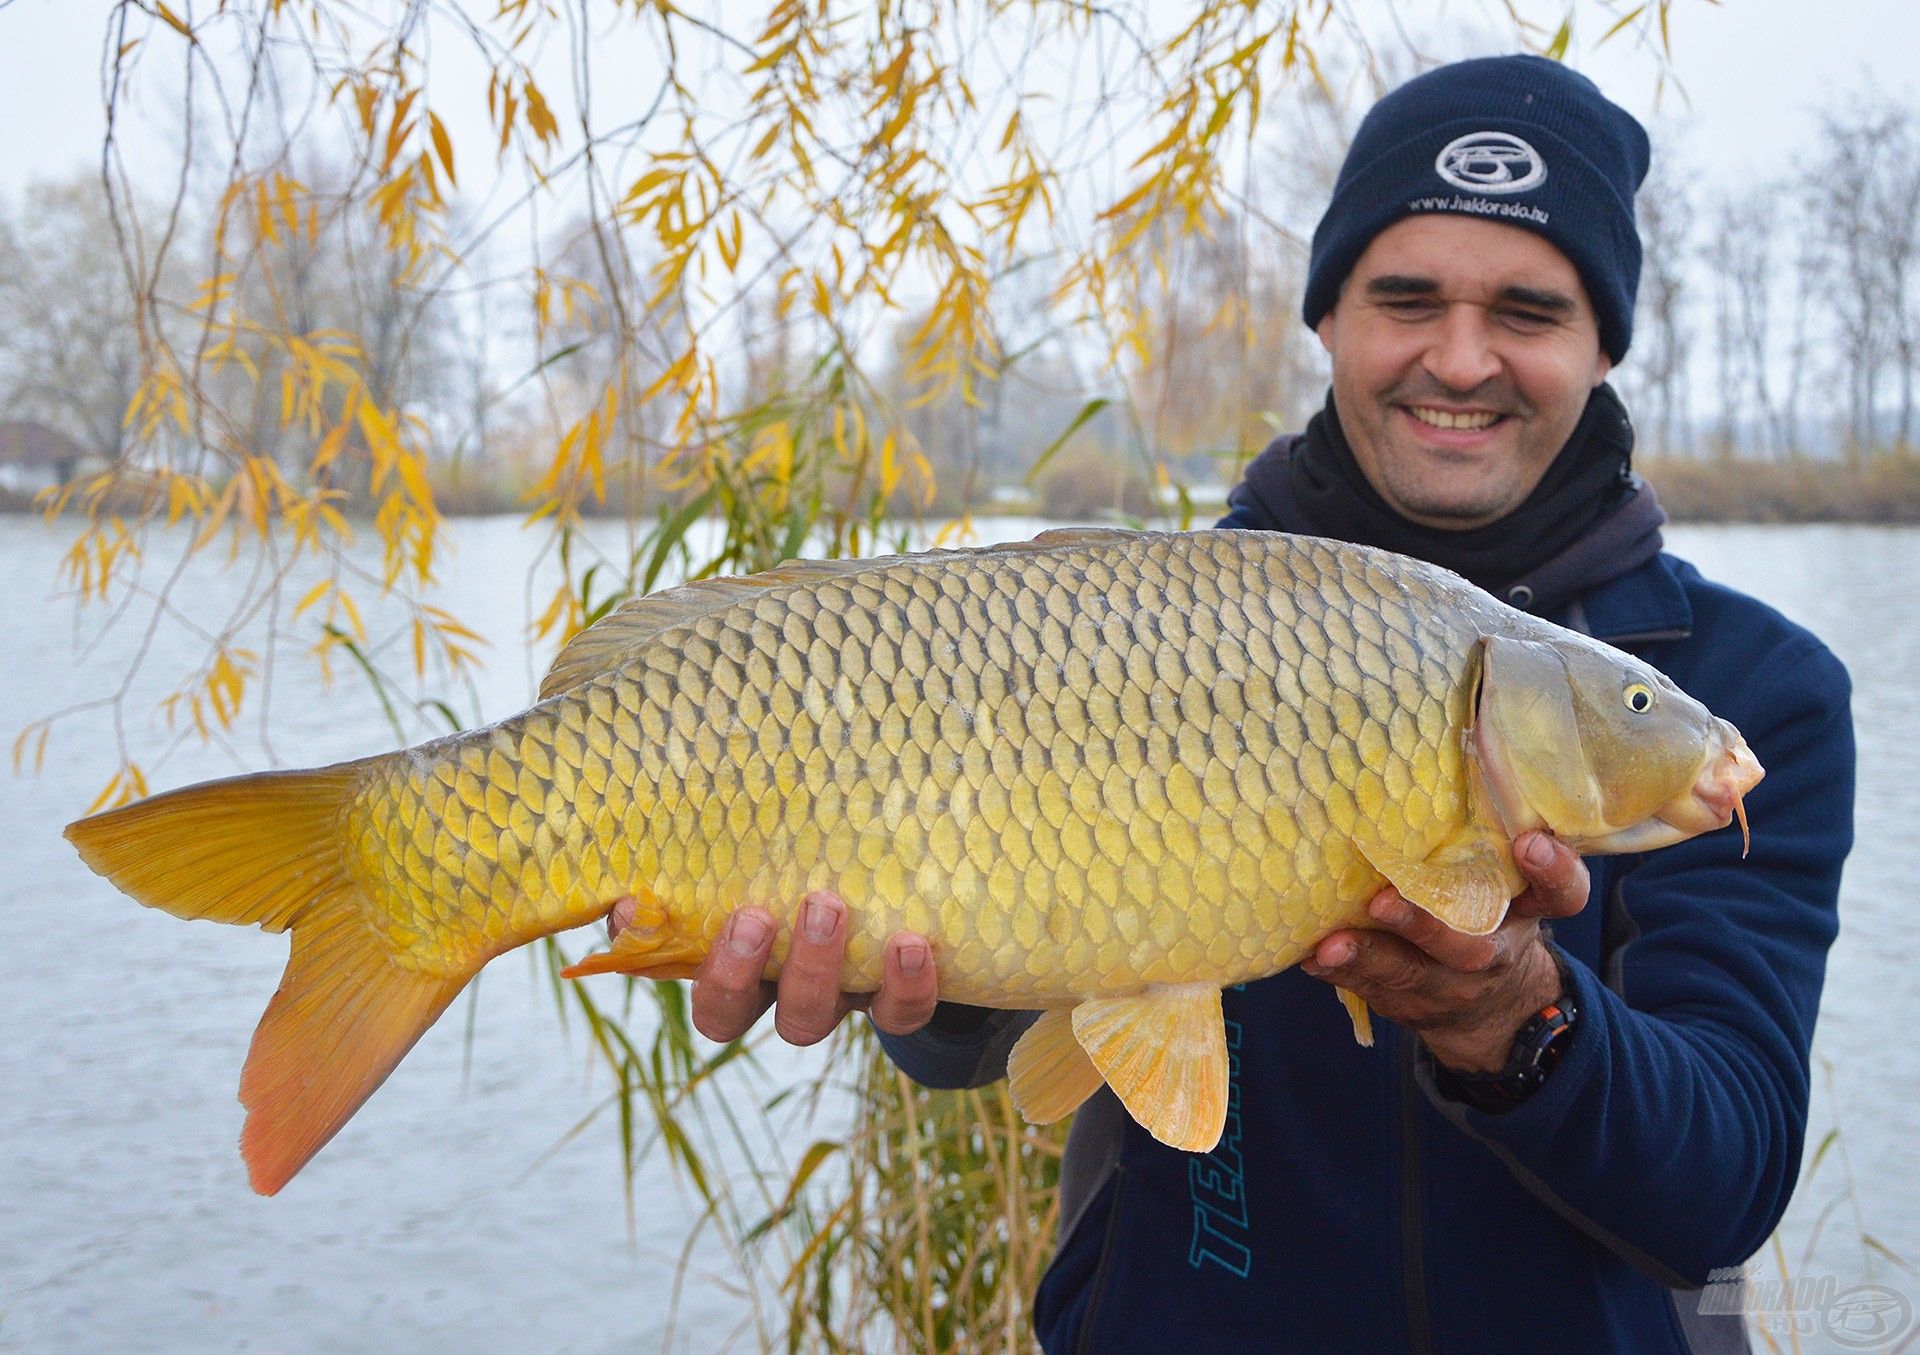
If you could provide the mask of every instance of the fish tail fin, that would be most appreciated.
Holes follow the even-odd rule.
[[[240,1143],[254,1190],[273,1195],[344,1125],[478,970],[480,963],[453,975],[405,967],[369,923],[369,897],[348,867],[341,816],[368,771],[363,761],[304,772],[272,772],[191,786],[73,823],[65,831],[87,865],[141,903],[179,916],[293,931],[290,957],[278,990],[266,1008],[241,1075],[240,1099],[249,1111]]]

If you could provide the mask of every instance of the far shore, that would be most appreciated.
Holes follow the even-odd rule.
[[[1899,525],[1920,524],[1920,455],[1885,454],[1857,461],[1663,458],[1642,457],[1635,468],[1654,486],[1670,520],[1679,523],[1842,523]],[[524,514],[528,508],[519,487],[495,479],[484,483],[463,477],[435,487],[437,504],[448,519]],[[1003,495],[972,505],[973,516],[1048,516],[1038,496]],[[0,513],[38,513],[32,492],[0,486]],[[1194,499],[1191,512],[1195,526],[1210,523],[1225,510],[1220,502]],[[619,518],[621,506],[611,503],[587,510],[587,517]],[[937,516],[952,517],[959,510],[942,502]],[[130,502],[121,512],[135,513],[138,507]]]

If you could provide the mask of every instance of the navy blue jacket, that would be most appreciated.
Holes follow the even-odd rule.
[[[1809,1049],[1836,912],[1841,863],[1851,845],[1854,756],[1846,670],[1815,637],[1756,600],[1710,581],[1666,553],[1576,598],[1558,619],[1642,656],[1741,729],[1768,775],[1746,800],[1754,834],[1748,859],[1733,828],[1641,855],[1593,858],[1589,906],[1553,927],[1581,1014],[1569,1052],[1541,1092],[1505,1115],[1486,1114],[1444,1097],[1423,1047],[1406,1031],[1376,1017],[1377,1046],[1360,1048],[1330,987],[1294,970],[1225,993],[1232,1099],[1223,1142],[1199,1156],[1154,1142],[1104,1089],[1077,1114],[1063,1170],[1062,1243],[1035,1301],[1036,1327],[1049,1355],[1080,1351],[1551,1352],[1745,1349],[1738,1318],[1701,1319],[1696,1287],[1756,1252],[1781,1218],[1797,1176],[1807,1118]],[[979,1085],[1003,1074],[1006,1051],[1029,1018],[1006,1012],[969,1020],[964,1008],[911,1037],[882,1039],[899,1066],[929,1086]]]

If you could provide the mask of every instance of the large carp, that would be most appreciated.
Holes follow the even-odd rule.
[[[293,930],[291,957],[243,1068],[244,1152],[256,1190],[274,1193],[336,1132],[484,964],[504,951],[602,917],[621,895],[641,901],[633,927],[572,971],[686,977],[706,954],[731,910],[751,902],[788,919],[809,889],[836,889],[851,909],[844,984],[855,992],[878,987],[886,938],[904,928],[929,937],[945,999],[1046,1011],[1011,1056],[1012,1094],[1030,1120],[1061,1118],[1105,1081],[1157,1138],[1192,1151],[1213,1147],[1225,1122],[1227,1069],[1219,989],[1282,971],[1334,928],[1366,923],[1365,903],[1385,882],[1460,931],[1489,932],[1522,886],[1509,841],[1542,826],[1584,852],[1641,851],[1726,825],[1761,772],[1738,733],[1636,658],[1504,606],[1445,570],[1373,549],[1272,533],[1067,530],[1019,544],[844,562],[793,562],[759,575],[696,583],[630,602],[562,649],[534,707],[490,727],[323,770],[265,773],[188,787],[72,824],[66,832],[89,865],[139,901],[178,915]]]

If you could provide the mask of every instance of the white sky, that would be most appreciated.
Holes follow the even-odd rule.
[[[1576,50],[1574,61],[1643,119],[1688,122],[1687,157],[1707,179],[1734,185],[1750,175],[1778,172],[1783,157],[1808,146],[1816,131],[1813,109],[1848,90],[1873,86],[1905,102],[1914,101],[1914,52],[1920,51],[1920,3],[1895,0],[1675,0],[1673,31],[1676,67],[1691,99],[1690,111],[1670,90],[1657,110],[1650,62],[1619,39],[1600,51]],[[96,160],[104,126],[97,71],[109,5],[103,0],[0,0],[0,192],[11,194],[37,178],[64,176]],[[1410,25],[1432,35],[1455,26],[1485,30],[1493,15],[1473,0],[1398,6]],[[1592,41],[1604,27],[1596,10],[1585,16],[1592,31],[1576,36]],[[1560,6],[1530,2],[1528,12],[1544,13]]]
[[[1813,109],[1848,90],[1872,86],[1907,103],[1915,98],[1914,52],[1920,51],[1920,3],[1897,0],[1676,0],[1673,27],[1676,67],[1691,99],[1691,110],[1669,89],[1657,108],[1651,62],[1619,39],[1596,53],[1577,40],[1574,57],[1611,95],[1648,121],[1687,122],[1687,157],[1708,180],[1736,185],[1748,176],[1778,173],[1785,156],[1807,147],[1816,133]],[[109,5],[103,0],[0,0],[0,192],[11,194],[38,178],[61,177],[97,160],[104,125],[97,72]],[[1470,0],[1398,5],[1410,27],[1432,35],[1457,27],[1484,31],[1492,25],[1492,6]],[[1577,36],[1591,42],[1604,27],[1596,10],[1584,16],[1591,31]],[[1528,0],[1529,13],[1557,12],[1560,0]]]

